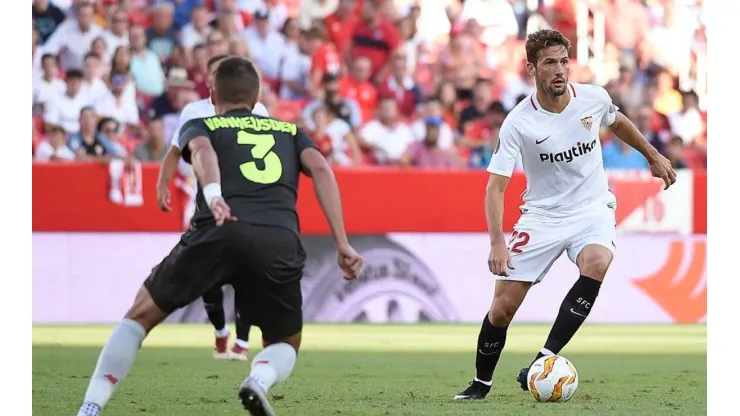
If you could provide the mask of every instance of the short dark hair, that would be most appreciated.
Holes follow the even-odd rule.
[[[570,53],[571,43],[563,34],[558,31],[550,29],[544,29],[528,34],[525,46],[527,61],[535,66],[541,52],[545,49],[554,46],[563,46],[568,54]]]
[[[506,114],[506,110],[503,104],[499,101],[493,101],[489,106],[487,110],[488,115],[489,114]]]
[[[57,55],[49,53],[45,53],[47,54],[43,54],[41,60],[42,63],[47,60],[51,59],[55,61],[54,62],[58,64],[58,62],[59,60]]]
[[[255,105],[260,91],[260,76],[252,62],[245,58],[237,56],[230,56],[221,61],[215,73],[214,88],[214,95],[218,103],[241,104]]]
[[[694,100],[698,101],[699,98],[697,93],[693,90],[688,90],[690,91],[683,91],[681,94],[684,99],[688,97],[690,97],[694,98]]]
[[[213,57],[208,60],[207,65],[207,70],[210,72],[213,66],[213,65],[222,60],[229,57],[231,55],[225,54],[221,54]]]
[[[442,101],[439,95],[431,95],[426,98],[425,103],[437,102],[441,104]]]
[[[478,77],[475,82],[475,85],[476,87],[482,84],[492,85],[493,83],[492,79],[484,77]]]
[[[84,74],[81,70],[74,68],[75,69],[71,69],[67,70],[65,76],[67,80],[74,79],[82,79],[84,78]]]

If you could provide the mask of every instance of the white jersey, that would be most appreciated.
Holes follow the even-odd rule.
[[[544,110],[534,94],[521,102],[508,114],[501,128],[499,142],[495,153],[487,169],[490,173],[511,177],[518,155],[521,159],[527,183],[527,189],[523,196],[524,204],[521,208],[523,213],[530,212],[550,217],[562,218],[586,211],[600,205],[615,207],[616,199],[609,189],[608,180],[603,163],[599,132],[600,126],[610,126],[615,122],[617,108],[604,88],[592,85],[572,83],[567,89],[572,98],[562,113],[556,114]]]
[[[180,148],[178,137],[179,137],[180,130],[185,123],[193,119],[215,116],[215,108],[209,98],[204,99],[187,104],[181,111],[179,118],[178,126],[171,139],[171,145]],[[254,107],[252,112],[256,115],[267,117],[269,117],[269,114],[265,106],[258,102]]]

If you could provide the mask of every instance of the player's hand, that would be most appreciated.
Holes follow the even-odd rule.
[[[344,280],[351,280],[357,278],[363,266],[363,259],[349,244],[338,246],[338,264],[344,274]]]
[[[166,185],[162,186],[158,185],[156,190],[157,194],[157,202],[159,207],[162,211],[169,212],[171,211],[170,202],[171,204],[171,197],[169,187]]]
[[[663,180],[665,184],[664,190],[667,189],[676,182],[676,173],[672,166],[670,161],[662,155],[658,154],[651,162],[650,160],[649,166],[651,173],[654,177],[659,178]]]
[[[231,215],[230,208],[222,197],[219,197],[212,200],[210,208],[218,226],[222,225],[227,221],[235,221],[238,219]]]
[[[488,262],[489,270],[495,275],[504,277],[509,276],[509,269],[514,269],[509,251],[505,243],[501,242],[492,244]]]

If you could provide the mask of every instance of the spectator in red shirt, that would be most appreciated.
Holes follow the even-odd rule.
[[[337,75],[341,69],[341,60],[333,44],[326,41],[321,30],[317,28],[310,28],[307,33],[308,44],[311,55],[311,80],[309,89],[313,94],[317,93],[321,86],[322,80],[327,75]]]
[[[358,19],[355,11],[357,7],[356,0],[340,0],[336,12],[326,17],[324,21],[327,31],[329,40],[334,44],[340,56],[345,56],[349,45],[354,27],[357,23]]]
[[[363,123],[372,119],[376,110],[378,102],[378,95],[375,86],[369,82],[371,71],[371,63],[369,59],[364,57],[360,57],[352,62],[349,76],[343,77],[340,82],[340,96],[356,101],[359,104],[362,116]]]
[[[390,75],[385,81],[380,84],[379,91],[379,96],[391,96],[396,100],[398,107],[398,111],[403,118],[410,118],[414,116],[417,106],[421,103],[422,97],[421,89],[412,76],[408,72],[407,60],[408,58],[406,54],[403,50],[399,49],[392,55],[390,67]]]
[[[382,79],[388,74],[388,63],[393,52],[400,46],[401,36],[397,27],[383,15],[381,8],[382,2],[378,0],[365,0],[361,12],[362,19],[356,24],[352,34],[352,41],[349,49],[350,61],[363,56],[369,58],[372,63],[372,78],[377,79]]]
[[[480,157],[490,161],[492,147],[486,147],[486,145],[495,144],[498,137],[500,129],[506,116],[506,110],[501,102],[495,101],[488,106],[485,111],[484,117],[468,123],[464,132],[464,136],[460,139],[458,147],[462,156],[467,157],[467,153],[471,150],[476,149]]]

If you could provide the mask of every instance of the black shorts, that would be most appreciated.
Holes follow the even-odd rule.
[[[237,222],[227,223],[220,227],[209,225],[187,231],[169,255],[155,267],[144,283],[157,306],[168,314],[189,304],[214,288],[229,284],[233,285],[240,316],[243,320],[261,328],[264,340],[276,342],[302,331],[302,296],[300,284],[306,257],[300,238],[296,233],[288,229]]]

